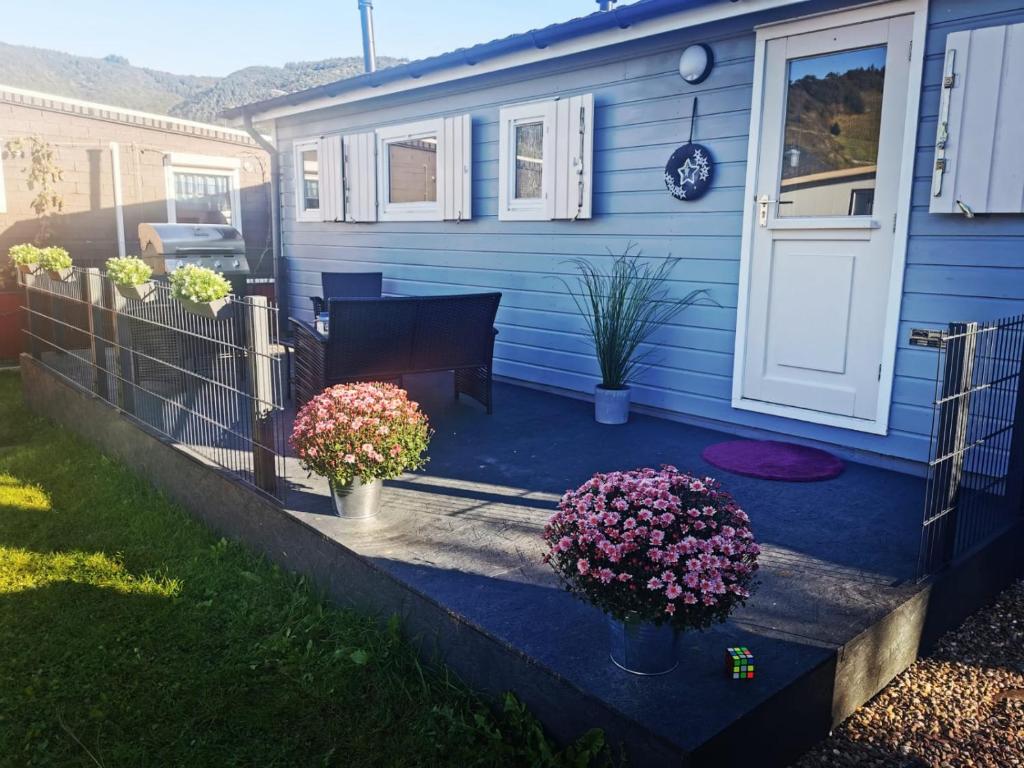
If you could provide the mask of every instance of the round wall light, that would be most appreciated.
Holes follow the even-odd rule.
[[[703,82],[711,73],[714,63],[713,51],[707,44],[699,43],[687,47],[680,56],[679,67],[679,72],[681,76],[688,84],[695,85]]]

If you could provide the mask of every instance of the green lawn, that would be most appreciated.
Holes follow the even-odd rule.
[[[60,429],[24,412],[17,374],[0,373],[0,766],[143,766],[227,766],[584,765],[601,738],[595,733],[568,754],[554,754],[533,720],[512,701],[498,717],[449,675],[422,667],[395,623],[384,629],[356,613],[330,608],[303,581],[258,559],[242,547],[217,538],[137,476]]]

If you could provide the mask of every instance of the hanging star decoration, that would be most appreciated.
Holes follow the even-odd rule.
[[[689,143],[675,150],[665,169],[665,183],[670,193],[678,199],[693,201],[704,195],[709,187],[713,171],[713,162],[707,149],[701,145]]]

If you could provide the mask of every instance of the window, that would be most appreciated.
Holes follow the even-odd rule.
[[[192,155],[170,154],[165,156],[165,174],[168,220],[172,223],[221,224],[232,225],[241,232],[241,216],[239,194],[239,160],[232,158],[222,158]]]
[[[296,220],[303,221],[321,221],[321,190],[320,145],[318,140],[307,140],[295,143],[294,158],[295,168]]]
[[[593,136],[593,96],[589,94],[502,108],[499,117],[499,220],[525,220],[586,219],[591,217],[592,154]]]
[[[501,165],[499,199],[500,219],[552,219],[548,206],[553,199],[550,187],[553,180],[553,149],[550,139],[555,120],[554,100],[542,103],[503,108],[500,114],[501,135],[500,140]]]
[[[886,45],[810,56],[789,61],[783,161],[780,182],[779,217],[807,216],[872,215],[881,122],[881,110],[885,76]]]
[[[443,183],[438,170],[444,167],[444,129],[442,119],[386,128],[377,130],[378,150],[378,175],[380,198],[380,220],[443,220],[443,208],[439,201],[444,199],[441,190]]]

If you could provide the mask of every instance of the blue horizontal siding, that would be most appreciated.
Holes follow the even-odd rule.
[[[928,214],[928,199],[943,51],[948,31],[1024,20],[1022,0],[932,0],[915,157],[911,221],[889,434],[868,435],[733,409],[730,403],[744,189],[753,77],[754,24],[785,16],[785,11],[683,31],[412,93],[389,96],[278,121],[283,167],[283,237],[292,314],[309,319],[307,296],[319,293],[319,273],[339,269],[383,271],[385,292],[400,295],[502,290],[495,361],[499,375],[586,392],[598,382],[598,371],[584,325],[558,278],[572,278],[571,257],[605,263],[632,241],[648,258],[681,257],[670,287],[677,296],[696,287],[707,289],[720,306],[693,308],[656,333],[650,346],[657,362],[635,385],[636,402],[676,412],[914,460],[926,458],[937,355],[907,343],[912,327],[938,327],[957,319],[987,319],[1024,310],[1024,222],[1018,217],[963,218]],[[294,223],[290,142],[326,132],[371,130],[382,125],[467,112],[473,119],[473,221],[381,224]],[[498,222],[498,109],[505,104],[589,92],[595,95],[594,219],[582,222]],[[701,99],[694,138],[710,147],[716,160],[716,184],[703,200],[686,204],[671,199],[664,190],[661,171],[670,152],[687,138],[692,97]],[[686,87],[676,72],[679,50],[696,41],[711,43],[718,61],[709,79],[697,88]],[[815,4],[811,11],[843,6],[837,0]]]

